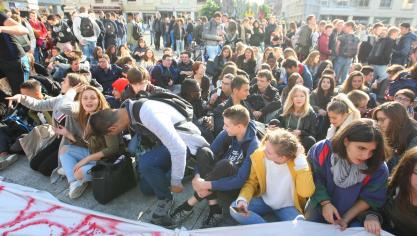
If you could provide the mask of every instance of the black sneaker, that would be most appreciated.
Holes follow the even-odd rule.
[[[163,200],[158,200],[157,205],[152,215],[151,222],[151,223],[159,225],[165,227],[171,227],[174,225],[172,220],[169,214],[173,206],[173,200],[165,199]]]
[[[174,211],[171,215],[171,217],[174,223],[177,225],[181,224],[188,218],[192,215],[193,211],[192,209],[188,211],[183,208],[182,205],[175,209]]]
[[[208,228],[217,227],[223,220],[223,212],[221,213],[215,213],[213,214],[209,213],[208,217],[206,219],[203,223],[202,228]]]

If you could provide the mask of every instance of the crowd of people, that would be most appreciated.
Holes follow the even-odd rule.
[[[218,11],[209,19],[202,17],[194,21],[187,17],[164,18],[158,13],[149,20],[151,42],[147,40],[136,16],[130,13],[125,17],[114,13],[95,13],[81,7],[67,19],[57,15],[39,15],[34,11],[29,13],[29,19],[22,17],[17,9],[0,14],[0,71],[10,86],[10,91],[1,90],[0,169],[6,168],[15,162],[20,154],[26,154],[31,168],[47,176],[65,175],[69,185],[69,198],[80,198],[92,179],[90,170],[101,160],[114,160],[127,152],[135,158],[140,190],[147,195],[155,195],[158,201],[150,222],[167,227],[180,227],[200,201],[208,200],[209,212],[201,227],[215,227],[223,221],[225,214],[220,198],[230,199],[230,216],[241,224],[254,224],[267,222],[265,214],[273,214],[277,221],[304,220],[338,225],[341,229],[363,225],[367,231],[378,235],[382,229],[400,235],[417,235],[417,128],[415,106],[417,87],[417,37],[408,23],[402,23],[397,27],[376,23],[369,27],[338,19],[318,22],[315,16],[308,16],[300,26],[293,22],[286,26],[272,16],[267,19],[245,18],[237,21]],[[183,191],[182,181],[185,175],[193,175],[192,186],[194,192],[185,202],[174,204],[173,195]]]

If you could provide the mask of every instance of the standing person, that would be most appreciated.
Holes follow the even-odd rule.
[[[258,20],[255,20],[253,24],[253,33],[251,36],[250,40],[250,44],[251,46],[260,47],[264,42],[264,31],[260,24]]]
[[[26,56],[24,51],[22,47],[18,42],[14,36],[26,35],[30,32],[25,27],[14,20],[8,17],[4,14],[0,12],[0,73],[4,75],[7,79],[10,85],[13,94],[18,94],[20,91],[20,86],[24,81],[29,79],[29,73],[30,69],[28,57]]]
[[[274,16],[271,16],[268,20],[268,24],[265,28],[265,32],[264,41],[265,47],[266,47],[270,46],[271,42],[272,33],[275,32],[276,28],[277,28],[276,19]]]
[[[177,19],[173,27],[174,36],[176,47],[176,51],[177,55],[184,51],[184,42],[185,34],[184,25],[184,21],[182,18],[178,18],[180,19]]]
[[[333,23],[334,28],[329,38],[329,50],[330,48],[332,54],[331,56],[333,65],[335,63],[336,51],[336,45],[338,37],[342,35],[343,33],[344,20],[334,20]]]
[[[417,35],[411,31],[410,24],[408,23],[403,23],[401,24],[400,25],[400,29],[401,37],[397,44],[394,47],[391,63],[392,64],[406,65],[408,62],[409,56],[412,51],[412,45],[416,43],[417,39]]]
[[[154,45],[155,38],[154,23],[154,15],[152,15],[149,20],[148,22],[150,35],[150,46]]]
[[[50,15],[47,19],[52,28],[52,32],[51,35],[53,40],[56,44],[56,45],[59,49],[63,50],[66,45],[68,46],[75,40],[74,35],[72,30],[65,21],[61,20],[57,17],[54,15]]]
[[[153,22],[153,29],[155,33],[155,50],[158,51],[160,50],[160,42],[161,36],[164,30],[163,23],[161,18],[161,14],[158,12],[157,11],[155,15],[155,19]]]
[[[128,22],[126,26],[127,28],[127,44],[131,52],[135,51],[140,34],[140,29],[136,22],[132,13],[128,13],[127,18],[128,16]]]
[[[351,21],[345,23],[343,30],[344,34],[338,37],[335,50],[336,56],[334,64],[334,68],[336,75],[336,82],[340,84],[344,82],[348,75],[349,69],[351,66],[353,60],[357,55],[359,43],[359,39],[354,33],[355,24]]]
[[[379,23],[374,24],[371,31],[367,37],[366,41],[361,42],[359,48],[358,55],[358,59],[359,63],[366,64],[368,64],[368,58],[375,44],[381,35],[384,29],[384,25],[383,24],[378,22]]]
[[[330,36],[333,30],[333,26],[329,24],[330,25],[326,25],[325,28],[324,32],[319,36],[318,43],[318,50],[320,53],[320,61],[328,60],[330,57],[332,53],[331,49],[329,47]]]
[[[309,151],[308,158],[312,165],[314,182],[316,186],[316,190],[307,204],[306,209],[306,219],[310,221],[340,225],[342,231],[348,227],[360,227],[364,225],[357,219],[360,215],[369,209],[377,210],[385,203],[387,190],[386,183],[389,175],[387,166],[384,162],[385,158],[385,143],[383,135],[375,121],[368,119],[361,119],[353,122],[330,140],[323,140],[314,145]]]
[[[312,45],[312,37],[313,29],[315,28],[316,24],[316,18],[314,15],[310,15],[306,17],[307,24],[302,26],[296,34],[297,35],[298,33],[298,38],[296,41],[295,49],[298,55],[299,60],[304,60],[307,56],[309,53],[310,49]]]
[[[105,18],[104,12],[100,12],[99,17],[100,18],[96,18],[95,15],[95,13],[89,11],[90,16],[94,16],[96,22],[100,29],[100,33],[97,39],[97,46],[103,49],[105,48],[105,41],[104,43],[106,33],[105,33],[106,31],[104,26],[104,22]]]
[[[96,47],[97,39],[100,34],[100,29],[95,20],[91,18],[87,11],[86,7],[80,7],[78,17],[74,18],[73,27],[74,34],[80,44],[83,53],[87,58],[90,62],[93,61],[93,56],[94,48]]]
[[[117,46],[125,45],[126,43],[126,26],[124,22],[124,19],[116,14],[115,13],[111,13],[114,17],[115,20],[114,20],[117,26]]]
[[[219,52],[220,48],[219,43],[224,40],[224,36],[222,31],[221,28],[221,18],[222,16],[220,12],[215,12],[212,19],[208,23],[204,25],[203,32],[203,40],[205,40],[206,44],[206,48],[208,56],[208,60],[213,61]]]
[[[115,20],[113,16],[109,13],[106,13],[106,17],[103,21],[103,23],[105,30],[105,38],[104,43],[105,49],[110,48],[108,47],[112,45],[116,46],[117,44],[117,36],[118,28],[115,22],[113,21]]]
[[[383,80],[387,79],[388,75],[386,71],[390,62],[391,57],[394,45],[399,35],[400,30],[396,27],[390,27],[387,34],[383,36],[376,41],[369,55],[368,60],[369,64],[373,67],[374,73],[374,80],[378,83]]]
[[[36,63],[41,63],[41,61],[43,57],[43,51],[46,45],[47,31],[47,30],[44,24],[39,20],[36,12],[32,10],[29,14],[29,22],[33,29],[35,34],[36,40],[36,47],[34,53],[34,55]]]

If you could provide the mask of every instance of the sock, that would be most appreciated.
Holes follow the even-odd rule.
[[[213,205],[210,205],[209,208],[209,213],[210,215],[217,214],[222,214],[222,208],[217,204]]]
[[[179,207],[185,210],[186,211],[191,211],[193,207],[194,206],[189,205],[188,202],[189,201],[186,201]]]
[[[196,193],[198,192],[194,192],[194,197],[198,200],[196,201],[200,201],[199,202],[203,200],[203,198],[199,197],[200,196]]]

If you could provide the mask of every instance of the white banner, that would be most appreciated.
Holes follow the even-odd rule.
[[[239,236],[253,235],[272,236],[282,235],[291,236],[305,235],[314,236],[324,236],[329,235],[334,236],[341,235],[366,236],[370,235],[362,228],[350,228],[344,231],[333,225],[324,224],[302,221],[269,223],[258,225],[236,226],[225,227],[188,231],[184,229],[173,231],[154,225],[142,222],[134,221],[81,208],[60,202],[55,197],[48,193],[31,188],[9,183],[2,182],[0,176],[0,235],[22,235],[26,236],[63,235],[71,236],[80,235],[115,235],[126,236],[130,235],[157,236],[212,236],[216,235]],[[391,235],[383,231],[382,235],[386,236]]]

